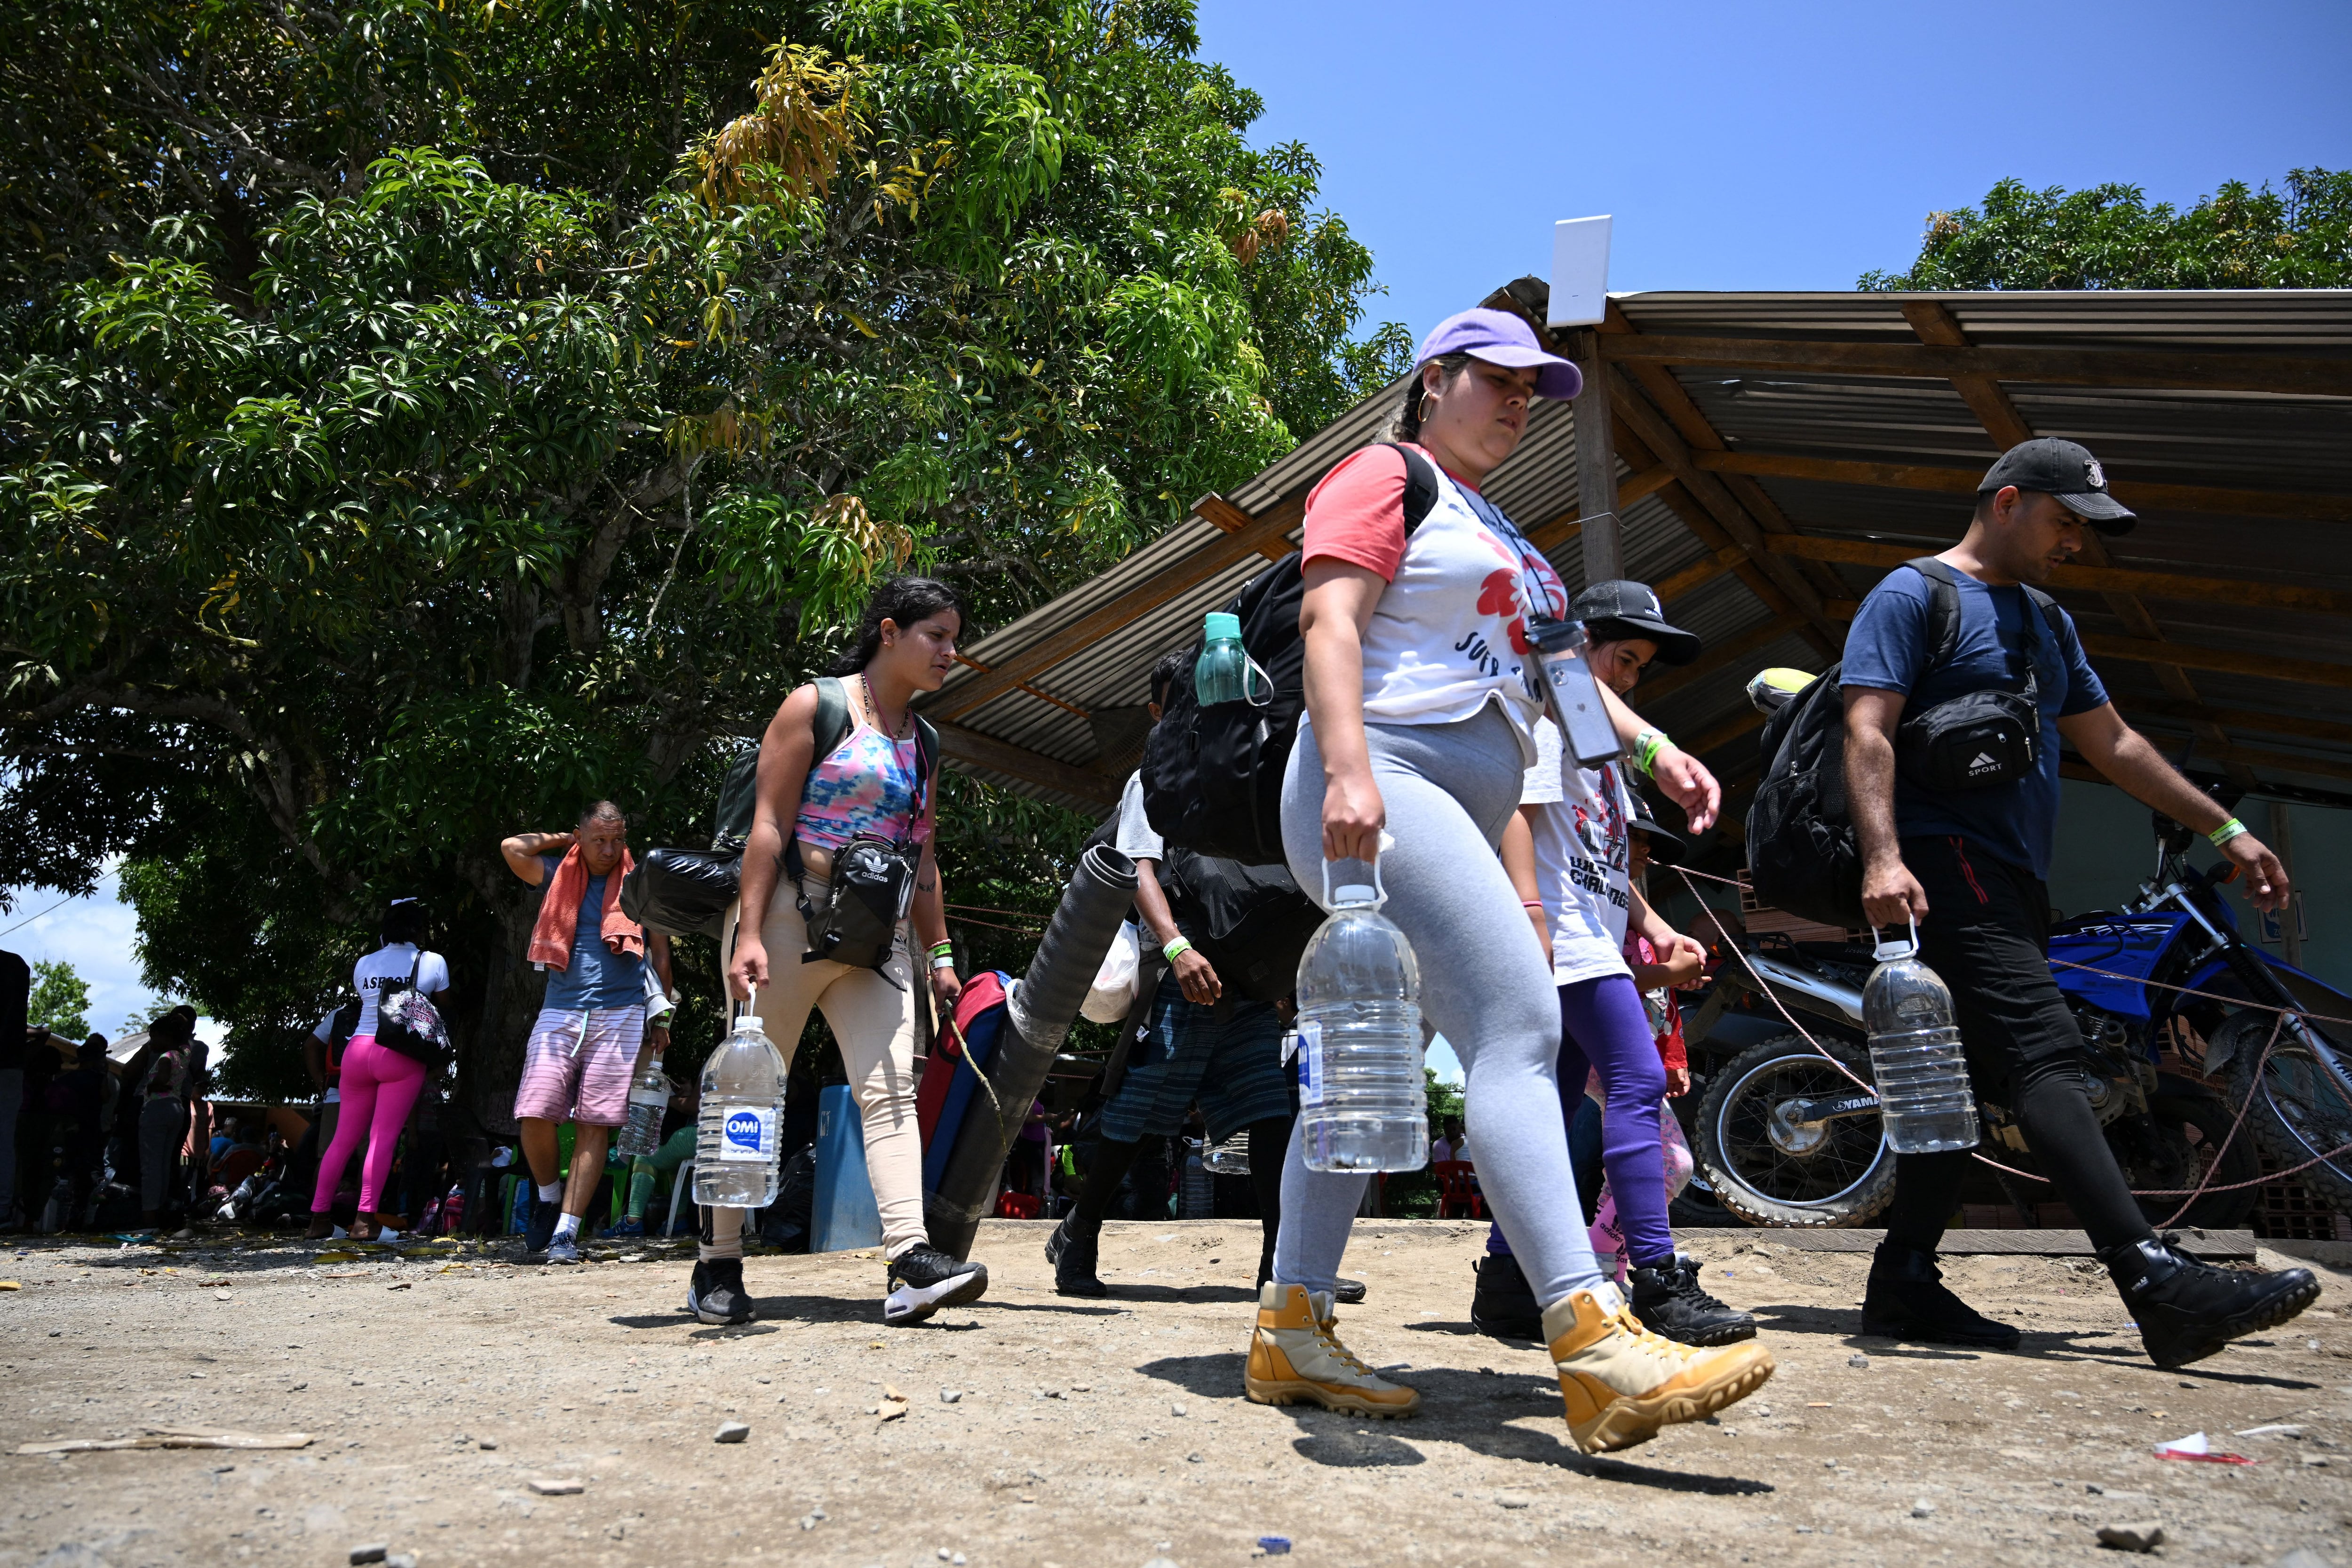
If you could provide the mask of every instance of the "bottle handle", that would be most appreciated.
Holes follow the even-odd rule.
[[[1275,695],[1275,687],[1270,676],[1244,649],[1244,666],[1243,674],[1244,698],[1253,706],[1265,707],[1270,704]]]
[[[1917,929],[1916,917],[1909,917],[1909,937],[1907,942],[1879,939],[1874,927],[1874,961],[1880,963],[1906,959],[1916,956],[1918,951]]]
[[[1386,894],[1380,868],[1379,858],[1381,854],[1394,847],[1396,839],[1383,828],[1379,834],[1374,856],[1370,862],[1376,898],[1373,908],[1384,906]],[[1330,875],[1330,860],[1328,857],[1321,859],[1322,905],[1328,911],[1332,906]]]

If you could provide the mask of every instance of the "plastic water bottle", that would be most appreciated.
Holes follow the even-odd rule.
[[[754,1012],[746,1011],[736,1020],[729,1036],[707,1058],[700,1079],[700,1098],[693,1198],[698,1205],[764,1209],[780,1192],[779,1133],[786,1067]]]
[[[1194,679],[1196,700],[1202,707],[1246,699],[1261,706],[1271,700],[1273,688],[1270,677],[1251,659],[1242,641],[1239,618],[1231,613],[1209,612],[1204,618],[1204,649],[1195,661]]]
[[[1350,883],[1331,893],[1328,862],[1324,868],[1325,902],[1332,911],[1311,939],[1300,962],[1297,992],[1301,1125],[1307,1165],[1317,1172],[1362,1172],[1417,1170],[1427,1163],[1427,1127],[1417,961],[1405,935],[1380,911],[1385,900],[1375,861],[1372,885]]]
[[[1975,1099],[1948,987],[1918,957],[1916,921],[1908,941],[1880,941],[1873,953],[1878,963],[1864,988],[1864,1014],[1887,1145],[1899,1155],[1970,1149],[1980,1141]]]
[[[614,1146],[614,1153],[624,1160],[650,1157],[658,1148],[671,1089],[659,1056],[649,1058],[646,1066],[632,1083],[628,1101],[627,1119]]]
[[[1203,1163],[1206,1170],[1214,1174],[1226,1175],[1247,1175],[1251,1173],[1248,1134],[1245,1130],[1207,1148],[1203,1157]]]

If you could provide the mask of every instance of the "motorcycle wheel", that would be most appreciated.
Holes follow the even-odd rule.
[[[1794,1150],[1775,1140],[1769,1121],[1774,1106],[1788,1099],[1836,1094],[1851,1088],[1849,1081],[1793,1032],[1762,1041],[1741,1053],[1713,1075],[1696,1118],[1696,1159],[1717,1201],[1744,1222],[1759,1226],[1841,1228],[1865,1225],[1886,1208],[1894,1196],[1895,1156],[1885,1145],[1881,1121],[1875,1115],[1831,1121],[1816,1145]],[[1826,1038],[1822,1045],[1865,1082],[1870,1078],[1866,1056],[1841,1041]]]
[[[2132,1148],[2135,1139],[2124,1127],[2138,1119],[2126,1117],[2107,1127],[2109,1142],[2128,1184],[2134,1188],[2191,1188],[2210,1170],[2212,1184],[2227,1187],[2260,1178],[2260,1159],[2252,1135],[2243,1129],[2233,1138],[2229,1137],[2234,1113],[2224,1099],[2189,1079],[2170,1074],[2158,1074],[2157,1090],[2148,1097],[2148,1115],[2159,1141],[2156,1151]],[[2203,1193],[2176,1219],[2186,1195],[2136,1198],[2150,1225],[2167,1224],[2221,1229],[2242,1226],[2259,1201],[2259,1190],[2246,1185],[2236,1190]]]
[[[2219,1055],[2226,1043],[2230,1048],[2230,1106],[2246,1108],[2247,1124],[2261,1146],[2283,1169],[2298,1166],[2352,1142],[2352,1108],[2331,1073],[2301,1044],[2283,1033],[2273,1046],[2273,1015],[2244,1010],[2231,1016],[2215,1032],[2208,1055]],[[2289,1177],[2342,1212],[2352,1213],[2352,1151],[2325,1160]]]

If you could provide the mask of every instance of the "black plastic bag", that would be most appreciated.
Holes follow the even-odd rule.
[[[625,878],[619,901],[622,912],[648,931],[676,937],[696,934],[720,937],[725,912],[738,895],[741,854],[675,848],[654,848]]]

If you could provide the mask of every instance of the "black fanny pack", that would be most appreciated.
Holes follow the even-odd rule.
[[[823,904],[808,898],[797,839],[786,847],[786,870],[794,884],[797,909],[804,921],[809,946],[801,962],[830,961],[882,973],[892,953],[899,927],[909,912],[921,849],[919,844],[860,833],[835,853]]]
[[[2056,629],[2049,598],[2029,586],[2024,653],[2011,655],[2013,678],[2021,677],[2022,688],[2015,692],[1995,689],[1967,693],[1917,712],[1899,723],[1895,739],[1897,763],[1902,775],[1915,786],[1937,793],[1962,793],[2017,782],[2038,765],[2042,720],[2032,654],[2037,619]],[[1948,662],[1955,650],[1958,628],[1956,574],[1942,562],[1927,558],[1906,563],[1953,596],[1948,613],[1940,617],[1944,633],[1930,667]]]

